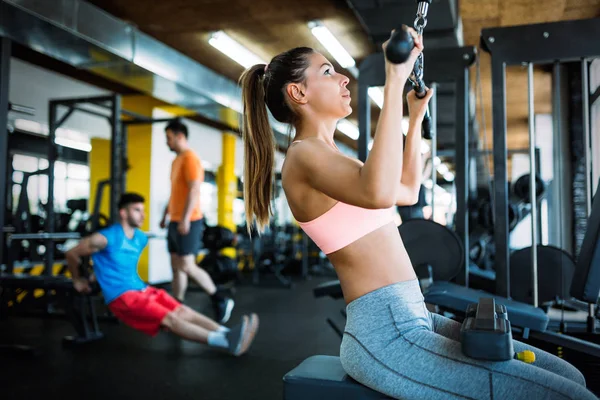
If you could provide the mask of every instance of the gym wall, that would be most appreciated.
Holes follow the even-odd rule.
[[[35,108],[35,116],[28,116],[13,114],[8,114],[14,119],[23,119],[36,122],[47,128],[48,120],[48,101],[52,99],[97,96],[110,94],[109,92],[96,87],[44,69],[12,57],[9,85],[9,101]],[[63,126],[64,130],[57,132],[57,137],[61,137],[66,133],[69,139],[77,141],[88,141],[90,137],[109,138],[109,126],[105,119],[82,113],[74,113]]]

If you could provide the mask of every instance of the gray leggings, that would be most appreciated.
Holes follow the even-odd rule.
[[[532,365],[516,360],[498,362],[478,360],[466,357],[462,352],[460,341],[460,323],[430,312],[426,308],[417,280],[410,280],[381,288],[352,301],[347,307],[347,321],[340,351],[341,362],[346,372],[357,381],[368,387],[394,398],[406,400],[413,399],[525,399],[529,400],[546,399],[598,399],[586,388],[584,376],[572,365],[555,356],[517,341],[514,342],[515,352],[531,349],[536,354],[536,360]]]

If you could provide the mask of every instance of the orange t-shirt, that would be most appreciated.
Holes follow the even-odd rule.
[[[180,221],[184,213],[191,182],[197,180],[204,181],[204,170],[198,156],[191,150],[187,150],[176,157],[172,163],[171,176],[171,194],[168,209],[171,221],[176,222]],[[190,221],[195,221],[204,217],[200,205],[200,199],[198,199],[193,209],[190,217]]]

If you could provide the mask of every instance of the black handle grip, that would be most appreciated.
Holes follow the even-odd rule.
[[[414,46],[414,41],[404,24],[400,29],[396,29],[392,35],[385,50],[385,55],[388,61],[394,64],[400,64],[407,61]]]
[[[427,140],[431,140],[433,138],[434,134],[432,127],[432,122],[428,107],[422,123],[422,137]]]

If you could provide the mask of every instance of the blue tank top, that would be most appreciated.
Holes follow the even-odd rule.
[[[148,241],[147,236],[141,231],[137,229],[134,230],[134,236],[130,239],[126,236],[121,224],[115,224],[97,232],[106,237],[108,243],[106,248],[92,255],[93,267],[99,285],[103,293],[104,299],[107,304],[118,297],[125,292],[131,290],[141,290],[147,287],[147,284],[138,276],[137,267],[140,256]]]

